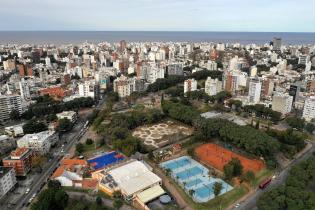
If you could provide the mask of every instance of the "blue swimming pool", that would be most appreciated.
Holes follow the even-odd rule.
[[[111,164],[121,161],[125,159],[125,157],[119,153],[118,153],[114,151],[113,152],[105,153],[94,158],[88,159],[87,162],[92,165],[95,170],[97,170],[105,167]]]
[[[188,195],[192,189],[194,193],[192,197],[194,201],[199,202],[206,202],[214,198],[213,187],[216,182],[220,182],[222,185],[222,189],[220,194],[223,194],[233,189],[234,188],[222,180],[218,178],[216,178],[209,176],[209,170],[205,167],[199,163],[188,156],[184,156],[179,158],[172,160],[164,162],[160,164],[161,168],[168,169],[171,171],[171,175],[173,179],[177,181]]]

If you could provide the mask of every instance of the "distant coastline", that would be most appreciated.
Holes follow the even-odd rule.
[[[315,45],[315,33],[309,32],[209,32],[169,31],[0,31],[0,44],[53,44],[57,45],[66,44],[79,44],[86,41],[94,43],[105,42],[117,42],[121,40],[125,40],[129,42],[152,42],[159,41],[166,42],[170,41],[177,42],[220,42],[224,43],[259,44],[269,43],[273,37],[281,37],[284,44],[304,44],[302,45],[310,44]]]

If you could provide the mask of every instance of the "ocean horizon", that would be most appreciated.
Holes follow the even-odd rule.
[[[0,31],[0,44],[53,44],[57,45],[68,44],[79,44],[87,41],[93,43],[108,42],[113,43],[121,40],[125,40],[128,42],[167,42],[171,41],[176,42],[204,42],[227,43],[256,44],[262,44],[269,43],[274,37],[278,37],[282,38],[284,44],[295,44],[308,45],[306,44],[315,45],[315,32],[219,32],[197,31]]]

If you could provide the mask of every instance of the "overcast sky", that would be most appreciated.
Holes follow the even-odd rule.
[[[0,30],[98,30],[102,31],[115,30],[145,30],[150,31],[154,30],[177,31],[254,31],[277,32],[315,32],[315,0],[0,0]]]

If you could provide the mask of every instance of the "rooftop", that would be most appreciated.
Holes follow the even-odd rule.
[[[113,178],[120,188],[121,190],[125,192],[127,196],[132,195],[137,192],[146,189],[151,186],[161,181],[161,178],[159,177],[148,169],[145,165],[145,164],[139,161],[134,161],[126,164],[120,167],[113,169],[108,172]]]
[[[23,148],[16,148],[16,150],[15,150],[10,153],[10,157],[8,158],[15,159],[19,159],[21,158],[30,151],[30,149],[22,147]]]

